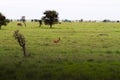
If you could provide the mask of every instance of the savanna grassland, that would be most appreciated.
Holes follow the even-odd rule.
[[[27,22],[27,27],[22,26],[24,27],[16,26],[17,22],[12,22],[7,25],[8,26],[3,26],[1,31],[0,29],[0,80],[120,80],[120,23],[105,23],[99,22],[95,23],[89,22],[77,23],[66,23],[58,24],[54,25],[52,29],[49,28],[49,26],[43,25],[40,28],[38,23],[32,22]],[[14,39],[13,34],[15,30],[18,30],[25,36],[27,52],[30,56],[26,57],[23,56],[23,54],[22,50],[16,40]],[[57,37],[61,37],[61,41],[57,44],[52,41],[59,38]]]

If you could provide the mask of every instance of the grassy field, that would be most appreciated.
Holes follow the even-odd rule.
[[[49,28],[49,26],[43,25],[40,28],[38,23],[35,23],[27,22],[27,27],[24,27],[16,26],[17,22],[12,22],[7,25],[8,26],[3,26],[1,31],[0,29],[0,80],[120,80],[120,23],[104,23],[100,22],[96,23],[85,22],[81,23],[66,23],[58,24],[54,25],[52,29]],[[26,44],[27,52],[30,56],[25,58],[23,55],[22,50],[15,39],[13,38],[13,34],[15,30],[20,30],[21,33],[25,36],[26,40]],[[62,40],[57,44],[53,43],[53,40],[57,39],[59,36]]]

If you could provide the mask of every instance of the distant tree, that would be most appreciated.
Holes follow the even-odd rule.
[[[43,22],[47,25],[50,25],[50,28],[52,28],[52,25],[58,23],[58,13],[57,12],[53,10],[54,11],[48,10],[43,13],[45,16],[42,17]]]
[[[105,19],[101,22],[111,22],[111,20]]]
[[[21,20],[24,24],[26,28],[26,24],[25,21],[26,23],[25,16],[23,16],[22,15]]]
[[[34,19],[34,22],[38,22],[38,19]]]
[[[4,25],[8,25],[6,24],[10,21],[7,19],[6,18],[1,12],[0,15],[0,30],[3,24]]]
[[[6,19],[6,23],[12,22],[10,19]]]
[[[65,22],[70,22],[71,23],[73,21],[66,19],[62,21]]]
[[[16,30],[13,35],[13,36],[17,41],[19,44],[21,48],[22,46],[23,53],[25,58],[27,56],[26,51],[26,44],[25,37],[18,31],[20,30]]]
[[[115,22],[119,23],[120,21],[118,20]]]
[[[83,19],[82,19],[80,20],[79,21],[79,22],[83,22]]]
[[[31,23],[32,22],[35,20],[31,19]]]

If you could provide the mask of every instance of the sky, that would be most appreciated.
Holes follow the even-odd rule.
[[[120,0],[0,0],[0,12],[6,16],[7,18],[12,19],[20,19],[22,15],[23,16],[26,16],[26,19],[39,19],[43,16],[43,12],[47,10],[54,10],[58,12],[59,14],[59,19],[61,19],[78,20],[82,19],[85,20],[101,20],[105,19],[116,20],[120,20]]]

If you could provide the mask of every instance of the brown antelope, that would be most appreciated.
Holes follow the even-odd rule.
[[[22,23],[17,23],[17,26],[22,26]]]
[[[52,41],[57,44],[58,42],[59,44],[60,39],[61,41],[60,37],[57,39]]]

